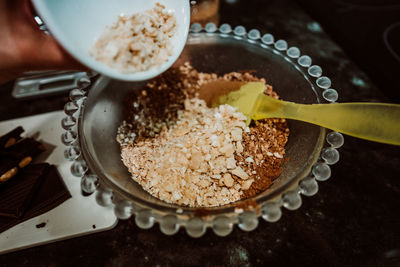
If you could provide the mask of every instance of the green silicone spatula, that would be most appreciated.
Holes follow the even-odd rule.
[[[247,117],[247,126],[253,120],[257,120],[267,118],[284,118],[298,120],[314,124],[352,136],[373,141],[390,144],[400,145],[400,105],[396,104],[374,103],[343,103],[321,104],[299,104],[275,99],[264,94],[265,84],[258,82],[251,82],[247,83],[239,82],[218,81],[201,89],[200,96],[208,94],[207,102],[213,106],[224,104],[228,104],[235,107]],[[215,87],[224,88],[222,92],[210,97],[210,91],[217,91]]]

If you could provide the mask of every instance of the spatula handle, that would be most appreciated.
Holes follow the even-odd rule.
[[[306,105],[274,100],[270,107],[260,105],[256,117],[261,118],[260,116],[269,117],[278,117],[298,120],[308,122],[349,135],[360,138],[388,144],[400,145],[400,105],[396,104],[372,103],[346,103],[318,104]]]

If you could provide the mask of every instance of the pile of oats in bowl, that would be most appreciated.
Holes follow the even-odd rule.
[[[166,202],[192,207],[211,207],[223,205],[253,196],[269,187],[281,172],[286,143],[290,134],[285,119],[268,119],[257,121],[246,127],[244,115],[229,105],[224,105],[214,108],[207,107],[206,102],[198,97],[199,88],[204,84],[220,79],[232,81],[260,81],[266,84],[265,93],[276,98],[279,97],[266,82],[249,72],[232,72],[219,77],[215,74],[198,72],[188,62],[182,66],[172,68],[146,85],[143,91],[133,91],[127,102],[128,117],[118,129],[117,140],[120,144],[122,161],[126,165],[134,180],[152,195]]]
[[[104,32],[99,38],[89,53],[97,60],[124,73],[130,73],[149,70],[151,67],[163,65],[173,53],[173,46],[171,40],[176,31],[176,19],[174,15],[168,12],[163,5],[156,3],[155,7],[142,13],[133,14],[132,16],[122,15],[118,17],[118,21],[111,26],[106,28]]]

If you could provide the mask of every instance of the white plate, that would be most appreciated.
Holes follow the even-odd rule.
[[[18,126],[22,126],[25,130],[24,136],[31,136],[39,132],[37,139],[45,142],[55,148],[46,160],[46,162],[56,165],[58,170],[73,197],[52,210],[15,226],[5,231],[0,234],[0,254],[69,238],[106,230],[113,228],[117,224],[117,220],[111,208],[105,208],[98,205],[95,200],[94,194],[88,197],[82,196],[80,186],[80,179],[71,175],[70,168],[71,163],[64,159],[63,154],[65,147],[61,142],[61,135],[63,131],[60,122],[65,115],[63,111],[58,111],[49,113],[0,122],[0,136]],[[45,227],[41,228],[35,226],[41,223],[46,223]]]

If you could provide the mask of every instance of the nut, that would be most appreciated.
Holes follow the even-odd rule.
[[[236,168],[231,171],[231,173],[237,176],[242,179],[248,179],[249,177],[249,176],[242,168],[237,166]]]
[[[232,187],[234,183],[234,179],[232,177],[229,173],[225,173],[223,176],[223,180],[224,184],[228,187]]]

